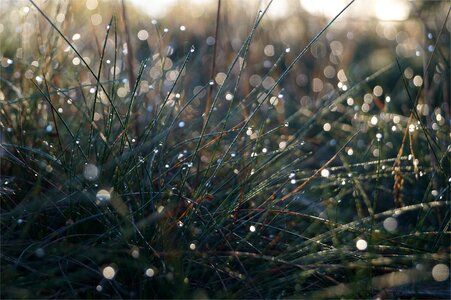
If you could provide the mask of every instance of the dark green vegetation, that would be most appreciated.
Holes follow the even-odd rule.
[[[99,7],[87,10],[83,1],[50,1],[44,2],[2,1],[0,32],[1,298],[322,298],[449,298],[450,230],[450,110],[450,3],[413,1],[409,20],[391,23],[370,19],[344,21],[348,8],[336,20],[306,15],[301,9],[285,19],[267,19],[271,4],[251,17],[223,2],[217,18],[215,8],[198,19],[179,24],[171,18],[172,14],[183,20],[182,6],[157,23],[116,2],[99,2]]]

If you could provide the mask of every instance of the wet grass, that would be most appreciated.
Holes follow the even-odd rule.
[[[129,31],[136,30],[123,3],[116,5],[121,17],[113,16],[89,43],[80,44],[70,22],[55,22],[55,15],[80,12],[78,7],[60,2],[44,6],[29,1],[27,13],[39,29],[31,40],[30,54],[18,55],[18,43],[2,33],[0,115],[1,119],[1,293],[3,298],[356,298],[449,298],[449,200],[450,196],[449,73],[449,8],[433,28],[425,28],[420,55],[402,57],[396,53],[387,65],[375,69],[367,68],[365,60],[355,60],[348,70],[329,49],[330,57],[335,59],[333,85],[324,79],[318,92],[316,67],[305,64],[309,84],[302,85],[299,64],[315,60],[316,46],[329,42],[325,37],[353,1],[298,49],[276,45],[271,64],[263,70],[255,65],[255,49],[263,50],[261,35],[272,28],[263,26],[271,2],[255,15],[239,48],[229,52],[225,68],[222,48],[207,48],[194,37],[183,41],[156,22],[152,24],[156,41],[145,58],[134,64],[142,44],[133,44]],[[229,39],[217,5],[214,41]],[[425,27],[433,26],[420,20]]]

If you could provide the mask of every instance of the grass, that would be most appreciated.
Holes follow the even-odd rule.
[[[431,22],[427,11],[395,25],[384,27],[388,35],[393,27],[398,33],[397,47],[386,46],[381,38],[339,23],[355,4],[353,0],[329,21],[317,18],[321,26],[303,24],[316,33],[294,41],[289,49],[278,26],[288,26],[294,19],[268,20],[272,2],[253,14],[253,21],[230,22],[228,13],[237,13],[225,0],[201,18],[203,26],[184,33],[165,30],[166,20],[141,25],[141,15],[123,2],[98,3],[112,15],[95,26],[83,5],[73,2],[44,3],[31,1],[2,4],[12,16],[0,25],[1,214],[1,298],[441,298],[449,297],[450,208],[449,59],[449,3],[436,2],[430,9],[436,22]],[[214,28],[213,44],[205,45],[204,28]],[[134,33],[145,27],[144,39],[135,40]],[[238,43],[231,32],[246,32]]]

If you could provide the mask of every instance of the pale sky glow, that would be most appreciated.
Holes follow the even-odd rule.
[[[342,16],[344,18],[375,17],[383,21],[401,21],[407,19],[410,9],[410,5],[408,0],[357,0],[351,6]],[[321,15],[329,18],[333,17],[351,1],[349,0],[274,0],[268,12],[268,18],[276,19],[285,17],[292,13],[294,8],[298,8],[299,3],[305,10],[314,15]],[[186,0],[182,1],[178,0],[131,0],[131,2],[152,17],[157,19],[162,18],[168,13],[171,8],[179,2],[183,2],[184,5],[190,4],[199,6],[210,5],[215,5],[216,0]],[[263,6],[269,1],[263,1]],[[297,3],[293,4],[294,1],[300,1]],[[258,1],[256,0],[248,0],[251,1]]]
[[[329,17],[333,17],[346,6],[349,1],[339,0],[326,0],[316,1],[304,0],[300,0],[301,6],[307,11],[312,14],[317,15],[323,15]],[[350,11],[352,7],[358,3],[355,3],[349,8]]]
[[[375,2],[375,11],[376,15],[380,20],[384,20],[388,21],[392,20],[401,21],[407,19],[409,12],[410,7],[408,1],[403,1],[397,0],[399,1],[387,0],[379,0]]]
[[[163,0],[165,1],[157,0],[131,0],[131,2],[141,10],[143,11],[152,17],[157,19],[162,18],[169,12],[170,8],[178,2],[177,0]]]

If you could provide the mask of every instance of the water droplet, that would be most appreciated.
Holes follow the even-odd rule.
[[[286,48],[285,51],[287,53],[288,53],[292,50],[290,48]]]
[[[35,251],[35,253],[36,257],[41,258],[45,255],[45,250],[42,248],[37,248]]]
[[[358,241],[357,239],[356,245],[357,249],[361,251],[362,251],[366,250],[368,245],[367,241],[363,240],[364,239],[359,239]]]
[[[139,248],[135,247],[136,248],[133,248],[131,252],[131,256],[134,258],[139,258],[140,255]]]
[[[255,232],[256,231],[256,227],[253,225],[252,224],[249,228],[250,233],[251,232]]]
[[[103,287],[101,285],[97,285],[96,287],[96,291],[98,292],[102,292],[103,291]]]
[[[279,148],[280,150],[284,150],[286,148],[287,144],[287,142],[285,141],[281,141],[279,144]]]
[[[228,102],[229,101],[233,100],[233,95],[230,93],[226,93],[225,98]]]
[[[378,121],[378,120],[377,116],[372,116],[371,120],[370,121],[371,125],[377,125]]]
[[[434,266],[432,270],[432,276],[434,279],[434,280],[439,282],[446,281],[449,277],[449,267],[445,264],[438,264]]]
[[[180,31],[185,31],[186,30],[186,26],[182,25],[180,27]]]
[[[83,174],[86,180],[93,181],[97,179],[100,173],[98,168],[93,164],[86,164],[84,170]]]
[[[96,200],[98,204],[105,203],[105,202],[109,202],[111,199],[111,195],[109,191],[105,189],[100,189],[96,194]]]
[[[386,230],[390,232],[394,232],[396,229],[398,225],[396,218],[392,217],[387,217],[383,222],[383,226]]]
[[[376,136],[377,140],[380,141],[382,139],[383,135],[381,133],[377,133]]]
[[[36,76],[35,79],[37,82],[38,84],[39,82],[39,84],[43,82],[43,78],[40,76]]]
[[[209,36],[208,38],[207,36],[206,43],[208,46],[211,46],[215,44],[215,38],[211,36]]]
[[[193,243],[192,242],[189,246],[190,250],[194,250],[193,251],[196,249],[196,245]]]
[[[209,83],[210,86],[214,85],[214,80],[210,80]]]
[[[195,52],[195,47],[193,44],[190,49],[191,54],[192,53]]]
[[[146,41],[148,39],[149,35],[147,30],[143,29],[141,30],[139,30],[137,34],[138,39],[142,41]]]
[[[166,275],[166,279],[169,281],[173,281],[174,279],[174,274],[172,272],[168,272]]]
[[[115,269],[114,268],[110,266],[106,266],[102,271],[102,273],[103,277],[109,280],[113,279],[115,277],[116,273]]]
[[[53,167],[50,165],[46,165],[45,170],[49,173],[51,173],[53,171]]]
[[[330,176],[330,171],[328,169],[324,169],[322,170],[321,171],[321,175],[322,177],[326,177],[326,178]]]
[[[185,122],[184,121],[180,121],[178,124],[179,129],[180,128],[183,128],[185,126]]]
[[[151,268],[149,268],[145,270],[145,276],[149,277],[150,278],[154,276],[155,275],[155,271]]]
[[[184,226],[184,223],[182,221],[178,221],[177,224],[178,227],[180,228]]]

